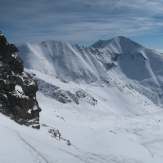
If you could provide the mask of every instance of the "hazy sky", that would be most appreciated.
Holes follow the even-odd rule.
[[[89,46],[100,39],[110,39],[116,36],[125,36],[149,48],[163,51],[163,0],[0,0],[0,29],[11,43],[34,42],[40,42],[44,40],[63,40],[82,45]]]

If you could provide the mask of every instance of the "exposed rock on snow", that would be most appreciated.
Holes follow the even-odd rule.
[[[8,43],[6,39],[3,35],[0,35],[0,100],[1,106],[0,112],[6,115],[11,117],[11,119],[15,120],[17,123],[27,125],[27,126],[31,125],[35,128],[39,128],[39,113],[41,110],[36,99],[36,91],[38,90],[37,85],[32,79],[29,74],[23,72],[23,60],[16,55],[16,52],[18,52],[18,50],[15,45],[11,44]],[[31,114],[29,114],[29,109],[30,111]]]
[[[40,79],[35,77],[33,77],[33,81],[34,79],[38,85],[40,91],[46,96],[54,99],[62,103],[68,103],[73,102],[77,104],[78,105],[82,99],[86,100],[89,104],[94,105],[98,104],[97,103],[97,100],[88,93],[85,91],[81,89],[76,91],[75,89],[73,92],[69,91],[66,91],[57,86],[53,84],[51,84]]]

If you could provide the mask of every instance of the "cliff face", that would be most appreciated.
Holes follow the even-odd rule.
[[[30,126],[31,126],[38,129],[40,128],[39,121],[39,113],[41,110],[36,99],[36,93],[38,89],[37,85],[32,79],[29,74],[28,74],[24,72],[23,61],[23,60],[15,54],[19,51],[18,50],[13,44],[9,44],[6,39],[0,31],[0,112],[3,114],[8,116],[16,122],[23,125]]]

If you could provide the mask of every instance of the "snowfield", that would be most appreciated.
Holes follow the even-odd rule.
[[[30,44],[28,43],[16,46],[21,50],[18,54],[24,61],[25,71],[31,74],[32,78],[37,82],[39,89],[37,93],[37,99],[42,110],[40,114],[40,118],[41,130],[35,130],[29,127],[21,126],[12,121],[7,117],[0,114],[0,146],[0,162],[5,163],[63,163],[67,162],[72,163],[163,163],[163,110],[162,106],[163,98],[163,72],[163,54],[158,52],[147,49],[136,43],[123,37],[117,37],[106,41],[100,40],[90,47],[84,47],[60,41],[46,41],[39,44]],[[61,137],[53,137],[52,133],[48,133],[50,129],[59,130]],[[21,88],[17,86],[18,90]]]

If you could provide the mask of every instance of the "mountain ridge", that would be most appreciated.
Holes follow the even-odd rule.
[[[24,44],[17,46],[20,52],[18,55],[25,60],[25,68],[37,70],[46,74],[51,74],[56,76],[61,79],[81,84],[81,83],[86,84],[95,83],[103,79],[106,81],[111,82],[109,77],[117,75],[119,79],[125,81],[127,85],[131,85],[137,89],[136,87],[141,87],[142,91],[140,89],[139,91],[148,96],[146,97],[153,99],[153,97],[158,100],[152,100],[153,102],[161,104],[162,102],[162,98],[159,98],[162,91],[163,90],[162,85],[163,85],[162,74],[163,70],[161,69],[163,62],[163,54],[161,53],[150,50],[133,41],[122,36],[114,38],[110,40],[104,41],[103,45],[96,48],[98,43],[96,43],[90,47],[86,47],[62,41],[44,41],[40,43],[36,44]],[[153,90],[157,89],[157,93]],[[151,97],[151,90],[153,94]]]

